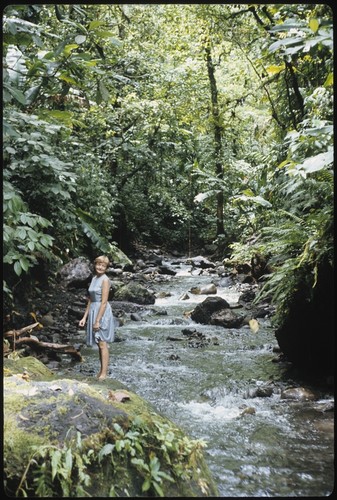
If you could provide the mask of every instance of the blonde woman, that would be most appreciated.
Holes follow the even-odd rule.
[[[83,328],[87,320],[87,345],[91,346],[95,343],[99,346],[100,370],[97,376],[98,380],[104,380],[108,374],[109,352],[108,343],[114,342],[114,331],[115,323],[111,307],[108,301],[110,286],[110,281],[105,273],[110,264],[108,257],[103,255],[98,257],[94,261],[94,265],[95,273],[91,281],[88,291],[89,297],[85,312],[82,318],[79,322],[79,326]]]

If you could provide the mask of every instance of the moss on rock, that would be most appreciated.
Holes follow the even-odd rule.
[[[35,380],[48,380],[56,376],[42,363],[36,358],[32,356],[26,357],[19,357],[15,359],[4,359],[4,376],[7,376],[15,374],[25,375]]]
[[[134,393],[120,387],[118,382],[110,379],[100,382],[95,379],[59,378],[34,358],[23,358],[15,360],[5,360],[4,395],[4,463],[5,491],[8,496],[45,496],[64,497],[93,496],[97,497],[116,496],[145,496],[190,497],[217,496],[217,490],[203,456],[203,442],[189,439],[182,430],[165,417],[157,413],[151,405]]]

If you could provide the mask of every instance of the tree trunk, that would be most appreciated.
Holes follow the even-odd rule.
[[[215,160],[215,172],[220,181],[223,181],[222,145],[222,126],[220,125],[220,121],[218,101],[218,93],[215,75],[215,69],[211,53],[210,44],[208,43],[204,48],[206,56],[206,60],[211,93],[212,111],[212,116],[214,127],[214,138]],[[223,213],[224,207],[224,198],[222,186],[220,186],[217,196],[217,230],[216,234],[217,238],[220,234],[224,234],[224,217]]]

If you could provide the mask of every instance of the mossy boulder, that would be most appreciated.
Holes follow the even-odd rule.
[[[198,497],[217,496],[217,489],[203,456],[203,441],[189,439],[180,428],[156,411],[151,405],[116,381],[111,379],[103,381],[75,376],[70,379],[56,376],[35,358],[28,357],[15,360],[4,360],[4,485],[7,496],[52,497],[80,497],[84,496],[105,497],[113,496],[122,497],[153,496],[176,497]]]
[[[140,284],[131,282],[121,287],[116,291],[114,296],[114,300],[126,302],[131,302],[142,305],[150,305],[155,303],[155,296],[154,292],[148,289],[144,286]]]

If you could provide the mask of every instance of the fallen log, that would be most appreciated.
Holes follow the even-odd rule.
[[[34,348],[41,350],[50,350],[71,355],[74,358],[79,361],[83,360],[80,352],[74,347],[68,344],[61,344],[39,341],[36,337],[32,336],[30,337],[26,337],[20,338],[16,340],[16,345],[25,344],[31,345]]]
[[[16,346],[22,344],[28,344],[39,351],[44,350],[49,350],[67,354],[71,355],[75,359],[82,362],[82,357],[79,351],[74,347],[68,344],[62,344],[52,343],[40,341],[37,337],[34,336],[20,337],[25,333],[29,332],[41,324],[37,322],[35,323],[24,327],[19,330],[11,330],[4,333],[4,338],[8,339],[13,345],[15,351]],[[7,354],[11,351],[6,347],[5,353]]]
[[[7,338],[12,338],[17,339],[15,338],[33,329],[41,323],[37,322],[35,323],[22,328],[19,330],[11,330],[4,333],[4,337]]]

